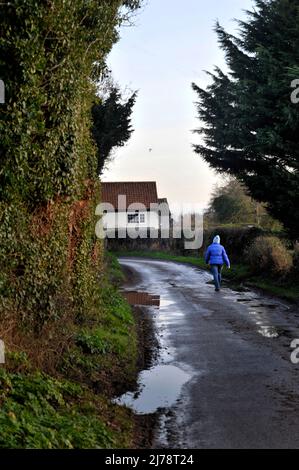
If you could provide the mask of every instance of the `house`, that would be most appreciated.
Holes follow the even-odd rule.
[[[163,211],[159,211],[159,219],[160,229],[162,229],[165,225],[166,223],[166,229],[169,225],[170,230],[172,230],[173,226],[173,220],[169,205],[168,200],[167,198],[159,198],[158,201],[160,207],[163,207]],[[166,214],[166,218],[163,220],[162,214]]]
[[[141,229],[145,231],[151,229],[158,230],[160,227],[159,203],[156,182],[102,182],[102,202],[105,206],[103,221],[104,229],[109,232],[110,230],[133,229]]]

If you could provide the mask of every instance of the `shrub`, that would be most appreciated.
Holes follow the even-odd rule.
[[[260,236],[255,239],[248,249],[246,253],[247,260],[254,272],[268,272],[283,275],[287,274],[293,266],[293,262],[291,254],[279,238],[272,236],[266,237]]]

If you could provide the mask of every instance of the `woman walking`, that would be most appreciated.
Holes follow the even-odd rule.
[[[222,278],[222,269],[224,263],[230,270],[230,261],[228,257],[225,249],[220,243],[220,237],[218,234],[214,239],[212,244],[208,248],[206,252],[205,258],[205,262],[211,266],[211,271],[214,278],[215,287],[215,291],[218,292],[220,291]]]

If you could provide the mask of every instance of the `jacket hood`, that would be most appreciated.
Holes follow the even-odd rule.
[[[220,237],[218,234],[217,236],[215,236],[214,240],[213,238],[213,243],[220,244]]]

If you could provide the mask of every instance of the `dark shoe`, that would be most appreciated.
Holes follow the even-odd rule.
[[[216,292],[220,292],[220,289],[218,288],[215,289]]]

